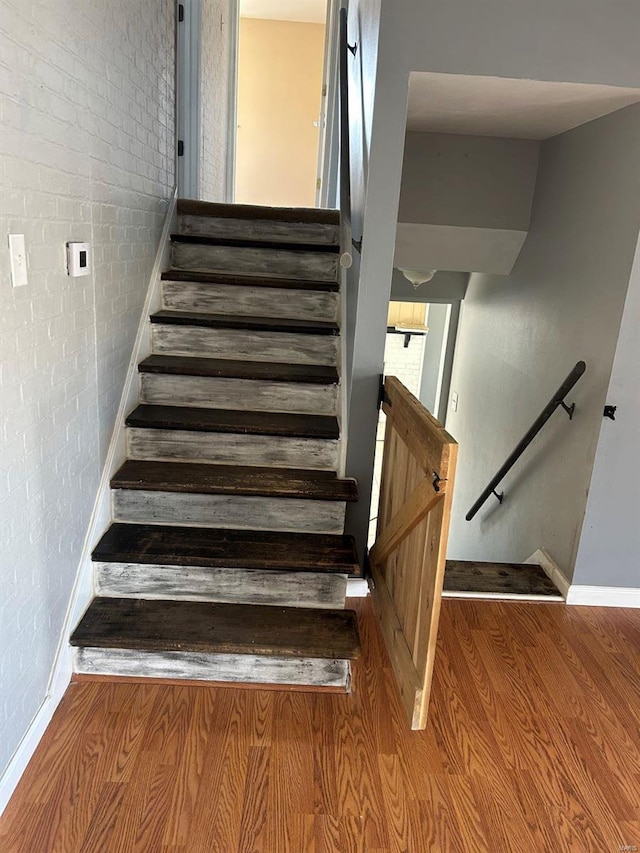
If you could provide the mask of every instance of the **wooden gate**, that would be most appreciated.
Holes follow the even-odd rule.
[[[436,644],[458,445],[438,422],[395,376],[385,379],[383,410],[387,417],[376,541],[369,554],[374,584],[373,601],[402,698],[412,729],[423,729],[426,723]]]

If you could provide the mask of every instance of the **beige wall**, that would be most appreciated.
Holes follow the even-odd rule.
[[[320,24],[241,18],[239,37],[237,161],[236,172],[236,202],[290,206],[315,206],[319,130],[313,123],[319,119],[322,80],[325,26]]]

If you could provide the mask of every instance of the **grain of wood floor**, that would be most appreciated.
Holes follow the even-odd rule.
[[[11,853],[139,851],[143,853],[235,853],[379,853],[551,851],[594,853],[640,848],[640,614],[636,611],[462,600],[444,601],[434,679],[430,723],[423,733],[407,731],[368,602],[358,602],[365,654],[354,669],[354,691],[350,696],[253,691],[213,687],[121,684],[88,682],[72,684],[0,823],[0,851]]]

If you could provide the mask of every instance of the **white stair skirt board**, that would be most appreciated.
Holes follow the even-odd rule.
[[[442,590],[442,598],[475,599],[486,599],[501,600],[524,601],[555,602],[563,602],[564,598],[558,592],[558,595],[545,595],[485,592],[455,591],[450,591]]]
[[[339,609],[344,608],[348,575],[305,572],[274,571],[237,568],[217,568],[128,563],[95,562],[96,595],[101,596],[152,599],[166,599],[299,607],[324,609],[328,608]]]
[[[152,328],[153,353],[208,357],[224,359],[295,364],[324,365],[335,365],[337,360],[338,337],[331,335],[319,335],[233,329],[209,328],[194,326],[153,323]]]
[[[567,597],[567,605],[578,605],[602,607],[615,607],[636,609],[640,608],[640,588],[607,587],[580,585],[571,585]]]
[[[241,274],[273,275],[282,277],[334,281],[338,271],[338,253],[323,251],[319,252],[286,250],[265,248],[219,246],[211,245],[175,242],[172,248],[173,267],[191,270],[200,270]]]
[[[339,242],[339,226],[322,223],[291,222],[263,219],[237,219],[229,217],[212,217],[189,214],[181,214],[179,219],[181,233],[188,235],[264,240],[277,239],[292,242],[302,242],[309,241],[331,245]]]
[[[336,470],[338,463],[338,441],[330,439],[291,438],[287,437],[175,430],[127,428],[128,458],[144,460],[195,461],[204,463],[227,464],[268,467],[284,467],[315,470]]]
[[[342,534],[344,529],[345,503],[340,501],[331,501],[253,496],[220,495],[117,489],[112,492],[114,521],[200,526],[220,528],[268,530],[279,531]]]
[[[569,591],[570,583],[557,565],[545,549],[539,549],[523,562],[527,564],[539,565],[559,591],[563,598],[566,599]]]
[[[243,410],[298,413],[307,414],[335,415],[337,410],[338,386],[300,383],[288,383],[253,380],[148,373],[141,375],[141,403]]]
[[[337,320],[338,293],[273,288],[269,287],[252,287],[248,285],[233,285],[206,283],[164,281],[162,285],[163,299],[163,307],[168,310],[181,310],[195,312],[206,312],[239,316],[250,316],[333,322]]]
[[[350,681],[350,663],[344,660],[305,658],[293,658],[236,654],[215,654],[167,651],[162,652],[109,648],[89,648],[74,648],[74,669],[76,673],[148,678],[183,679],[224,682],[334,687],[348,689]]]

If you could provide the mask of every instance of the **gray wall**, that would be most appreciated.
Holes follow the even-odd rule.
[[[640,432],[640,243],[639,239],[606,399],[608,404],[617,405],[615,422],[604,418],[602,422],[582,533],[573,579],[576,584],[640,588],[640,454],[638,445]]]
[[[174,180],[174,4],[150,0],[79,3],[74,0],[0,0],[0,53],[4,62],[0,85],[2,160],[0,175],[0,294],[3,308],[0,342],[0,429],[3,456],[0,460],[0,773],[7,763],[44,700],[91,513]],[[15,290],[10,283],[7,233],[25,234],[29,285]],[[93,274],[71,279],[65,270],[65,241],[90,241],[93,253]]]
[[[467,0],[439,3],[410,0],[400,5],[378,0],[351,0],[349,11],[349,39],[358,42],[358,54],[353,62],[350,134],[353,163],[355,234],[363,239],[361,264],[355,266],[350,280],[349,345],[353,383],[350,406],[350,443],[347,462],[349,472],[359,478],[361,502],[349,511],[350,530],[355,533],[362,551],[365,543],[375,435],[377,386],[383,360],[385,323],[393,258],[405,130],[408,82],[410,70],[498,76],[529,79],[598,83],[640,87],[640,66],[637,61],[640,26],[636,0],[542,0],[534,5],[526,0],[490,0],[481,4]]]
[[[540,145],[538,141],[433,133],[407,132],[405,141],[398,218],[398,222],[466,226],[479,228],[528,230]]]
[[[462,311],[451,390],[459,394],[458,412],[448,411],[447,428],[461,444],[448,555],[454,559],[523,561],[539,548],[547,549],[568,579],[572,576],[604,404],[640,222],[640,172],[637,159],[640,148],[640,108],[637,104],[543,143],[530,232],[511,277],[472,276]],[[506,497],[502,507],[492,498],[471,523],[463,519],[467,510],[578,359],[585,359],[588,370],[570,396],[578,408],[572,422],[559,410],[504,482]]]

